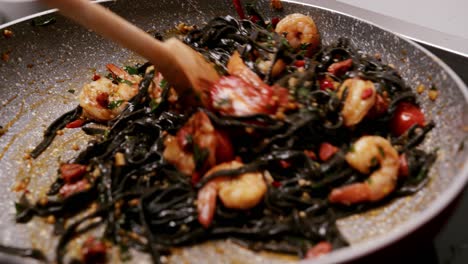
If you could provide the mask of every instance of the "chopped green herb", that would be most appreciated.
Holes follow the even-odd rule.
[[[377,166],[378,162],[378,161],[377,157],[373,157],[371,160],[371,165],[372,167]]]
[[[434,84],[432,84],[430,88],[430,90],[434,90],[437,91],[438,89],[436,85]]]
[[[75,92],[75,90],[74,89],[70,89],[66,91],[72,94],[76,93]]]
[[[121,104],[122,106],[123,100],[114,100],[116,101],[111,101],[108,106],[107,108],[112,110],[113,109],[118,108]]]
[[[310,93],[309,89],[308,89],[305,87],[299,87],[296,92],[297,96],[297,98],[306,98]]]
[[[135,84],[130,81],[118,78],[118,80],[120,83],[124,83],[130,86],[134,85],[132,84]]]
[[[309,43],[302,43],[300,47],[301,50],[307,50],[308,48],[311,44]]]
[[[151,111],[154,111],[158,108],[159,104],[156,100],[153,99],[149,104],[149,105],[151,109]]]
[[[27,208],[27,206],[19,202],[15,202],[16,216],[17,214],[17,216],[23,213]]]
[[[125,65],[124,70],[131,75],[138,75],[138,69],[130,66],[126,66]]]
[[[162,79],[159,84],[159,85],[161,88],[165,88],[166,87],[168,83],[167,81],[168,80]]]

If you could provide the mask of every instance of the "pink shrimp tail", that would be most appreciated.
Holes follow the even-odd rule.
[[[371,201],[372,191],[367,183],[356,183],[352,184],[342,187],[333,189],[329,196],[329,201],[332,203],[339,203],[347,205],[354,204],[362,202]]]

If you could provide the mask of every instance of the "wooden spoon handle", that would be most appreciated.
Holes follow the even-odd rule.
[[[39,0],[52,8],[58,8],[61,13],[78,23],[94,31],[99,34],[116,42],[124,47],[133,51],[147,59],[160,71],[164,74],[166,78],[171,79],[175,76],[184,76],[178,67],[174,67],[174,58],[170,50],[161,42],[157,40],[145,32],[109,10],[98,4],[94,4],[87,0]]]

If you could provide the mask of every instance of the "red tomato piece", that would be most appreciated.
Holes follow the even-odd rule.
[[[216,162],[217,164],[229,161],[232,161],[234,158],[234,154],[233,147],[228,135],[225,132],[216,130],[218,131],[215,131],[216,141]]]
[[[295,66],[298,67],[304,67],[305,65],[305,60],[298,60],[295,62]]]
[[[332,251],[333,247],[332,246],[329,242],[325,241],[321,241],[323,242],[320,242],[308,250],[306,254],[306,259],[310,259],[314,258],[327,254]]]
[[[101,77],[99,74],[94,73],[92,80],[95,81],[99,80]]]
[[[406,102],[401,102],[397,107],[393,117],[391,121],[391,130],[394,135],[399,136],[403,134],[411,127],[416,124],[421,125],[419,126],[424,126],[425,122],[425,117],[420,108],[414,104]]]
[[[72,183],[82,179],[82,177],[86,172],[87,166],[79,164],[62,164],[60,167],[60,172],[62,177],[66,183]]]
[[[273,181],[272,184],[273,187],[278,188],[282,185],[282,183],[278,181]]]
[[[75,120],[71,122],[66,125],[66,128],[77,128],[81,127],[85,124],[85,120],[81,119],[76,119],[78,120]]]
[[[107,262],[107,248],[104,242],[96,239],[93,237],[89,237],[84,243],[81,249],[82,256],[83,258],[83,262],[86,264],[103,264]]]
[[[408,162],[405,154],[401,154],[403,155],[400,155],[399,160],[400,164],[399,169],[399,176],[401,177],[405,177],[409,176],[409,171]]]
[[[325,161],[329,160],[337,151],[338,153],[338,148],[334,146],[329,143],[325,142],[320,145],[319,156],[320,160]]]

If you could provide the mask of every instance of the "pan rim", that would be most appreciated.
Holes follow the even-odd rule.
[[[390,231],[384,236],[378,236],[370,240],[336,250],[332,253],[313,260],[304,260],[299,262],[304,264],[311,263],[317,264],[334,263],[341,263],[357,259],[375,252],[393,244],[412,233],[434,218],[444,210],[463,190],[468,182],[468,157],[464,162],[463,166],[455,176],[448,188],[444,191],[444,195],[438,197],[423,211],[410,218]],[[284,2],[312,7],[343,15],[385,31],[397,36],[397,37],[415,47],[423,52],[438,64],[456,84],[458,88],[464,97],[465,105],[468,104],[468,90],[467,86],[455,72],[444,62],[425,48],[414,41],[403,35],[391,31],[372,22],[344,12],[313,4],[309,1],[283,0]],[[38,17],[56,12],[56,9],[50,9],[14,20],[4,24],[0,25],[0,30],[5,29],[12,26]],[[111,2],[114,0],[96,0],[95,3],[100,3]]]

